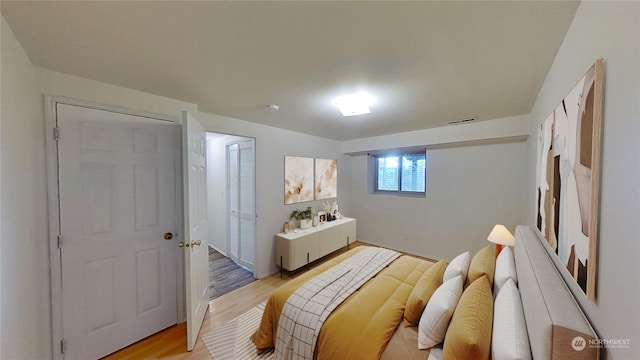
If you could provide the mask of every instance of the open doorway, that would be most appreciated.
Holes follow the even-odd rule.
[[[256,244],[255,235],[255,139],[210,132],[207,135],[208,194],[210,273],[209,291],[211,300],[254,281]]]

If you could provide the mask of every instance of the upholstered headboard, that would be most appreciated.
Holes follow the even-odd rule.
[[[515,257],[518,280],[518,286],[521,296],[533,359],[599,359],[600,348],[589,344],[594,344],[593,340],[599,338],[580,308],[541,242],[545,240],[530,228],[525,226],[517,226],[515,239]]]

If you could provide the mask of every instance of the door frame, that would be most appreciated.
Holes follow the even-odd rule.
[[[62,265],[59,247],[60,221],[58,148],[54,130],[58,125],[56,108],[58,104],[76,106],[122,114],[137,116],[180,125],[179,119],[169,116],[115,106],[102,104],[60,96],[44,95],[45,111],[45,136],[48,212],[50,272],[51,327],[52,359],[59,360],[65,359],[62,350],[63,346],[61,342],[64,338],[63,334],[62,279]],[[184,275],[184,256],[176,249],[175,255],[177,259],[176,265],[177,271],[177,306],[176,310],[178,323],[185,322]],[[178,152],[175,160],[174,171],[176,191],[176,229],[183,229],[182,188],[182,158]],[[181,152],[181,147],[175,150]]]
[[[230,201],[230,187],[229,182],[230,177],[229,146],[238,145],[242,143],[251,142],[252,146],[253,164],[253,199],[254,206],[253,213],[254,217],[253,226],[253,234],[254,260],[252,272],[253,277],[256,279],[258,257],[257,240],[257,177],[256,145],[256,138],[233,135],[244,138],[225,144],[226,176],[226,189],[227,193],[226,197],[227,237],[227,247],[229,258],[231,253],[230,248],[231,244],[230,229],[231,217],[230,210],[231,206]],[[240,250],[238,250],[238,259],[241,264]],[[238,226],[240,222],[240,214],[238,214]]]
[[[239,142],[250,140],[253,142],[254,172],[254,215],[255,219],[254,224],[254,235],[253,244],[256,254],[254,261],[253,278],[258,280],[258,272],[260,261],[258,254],[258,231],[259,227],[258,198],[258,146],[259,142],[257,138],[254,136],[231,132],[227,129],[217,128],[219,127],[204,124],[207,132],[222,135],[226,135],[246,139]],[[229,208],[228,183],[225,183],[225,206],[226,210],[225,215],[225,221],[227,228],[226,240],[227,246],[227,253],[225,256],[229,257]],[[226,147],[228,144],[225,144],[225,177],[228,177],[228,157],[226,153]],[[230,145],[236,142],[236,141],[229,142]]]

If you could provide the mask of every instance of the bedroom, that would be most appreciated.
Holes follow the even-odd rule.
[[[60,73],[35,66],[9,27],[3,13],[2,36],[2,281],[2,355],[24,358],[48,358],[51,353],[48,252],[47,247],[47,217],[42,94],[54,94],[153,112],[176,115],[182,108],[191,111],[212,130],[255,137],[264,150],[259,157],[275,159],[275,165],[263,162],[258,165],[259,181],[265,188],[258,202],[266,204],[259,236],[270,240],[290,211],[282,203],[281,193],[282,155],[338,158],[339,167],[338,199],[343,212],[359,219],[358,238],[385,245],[385,239],[375,240],[371,234],[380,232],[362,209],[375,209],[381,212],[379,216],[399,223],[402,232],[395,247],[433,257],[450,257],[462,249],[478,249],[486,243],[481,236],[472,245],[455,241],[487,233],[496,221],[504,222],[513,230],[516,224],[534,223],[533,184],[535,142],[530,139],[548,113],[596,58],[605,58],[606,64],[601,217],[598,301],[582,304],[603,338],[632,338],[632,349],[610,349],[613,358],[627,358],[625,351],[638,354],[636,334],[640,333],[638,286],[624,288],[618,284],[638,284],[638,242],[633,238],[640,209],[636,187],[639,161],[636,142],[640,115],[637,103],[631,100],[639,98],[638,73],[638,3],[608,4],[586,2],[580,5],[554,60],[529,112],[524,114],[518,131],[529,134],[529,141],[435,150],[429,154],[431,160],[461,166],[449,174],[430,169],[427,192],[443,185],[450,195],[435,204],[420,205],[413,199],[399,199],[381,206],[364,194],[364,156],[346,156],[339,149],[347,145],[340,142],[210,114],[200,113],[196,104],[142,92]],[[491,193],[494,207],[488,212],[484,198],[467,207],[460,189],[470,187],[474,197]],[[421,222],[410,215],[419,211],[429,214],[429,229],[420,228]],[[275,264],[264,260],[260,265],[260,276],[275,272]],[[427,244],[419,248],[422,239],[449,239],[445,243]],[[271,244],[261,243],[265,258],[271,259]],[[20,244],[20,256],[15,256],[8,251],[13,244]],[[471,185],[460,181],[475,175],[479,180]],[[424,130],[428,136],[441,136],[440,130]],[[483,131],[495,134],[497,130],[487,123]],[[492,212],[501,220],[487,219]],[[495,197],[505,198],[496,204]]]

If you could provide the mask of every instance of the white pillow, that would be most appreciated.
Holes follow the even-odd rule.
[[[447,267],[443,275],[443,283],[450,279],[461,274],[463,283],[466,279],[469,266],[471,259],[470,254],[468,251],[459,255],[452,260]]]
[[[512,247],[505,246],[497,257],[496,261],[494,279],[494,295],[498,294],[502,286],[506,283],[508,279],[512,279],[516,286],[518,281],[516,272],[515,261]]]
[[[521,360],[532,359],[525,319],[520,294],[513,280],[509,278],[502,287],[494,302],[494,312],[492,336],[492,359],[496,360],[509,359],[509,360],[516,359]]]
[[[418,327],[418,349],[428,349],[443,341],[445,335],[452,316],[459,299],[463,291],[463,280],[461,274],[442,284],[433,294],[429,300],[421,316]]]

